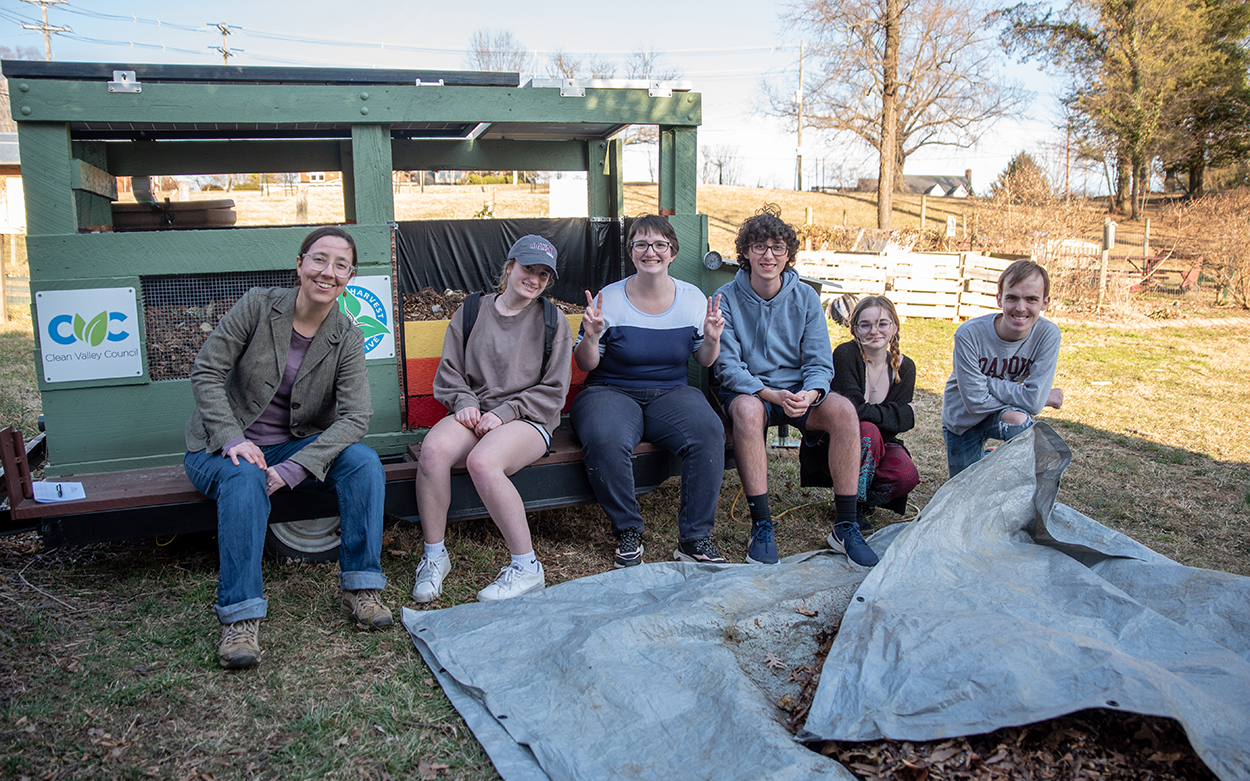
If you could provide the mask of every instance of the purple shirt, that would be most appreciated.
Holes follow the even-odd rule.
[[[290,398],[296,376],[314,337],[305,337],[293,329],[286,365],[282,380],[269,405],[251,426],[244,432],[245,438],[229,442],[222,450],[223,454],[233,447],[246,440],[260,446],[276,445],[290,440]],[[296,486],[311,474],[298,463],[286,461],[278,464],[270,464],[290,488]]]

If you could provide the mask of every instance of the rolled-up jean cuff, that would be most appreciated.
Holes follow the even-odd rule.
[[[387,580],[385,575],[379,572],[358,571],[340,572],[340,579],[341,589],[345,591],[353,591],[365,589],[374,589],[381,590],[386,586]]]
[[[265,618],[267,614],[267,600],[263,598],[255,598],[223,607],[218,605],[214,605],[214,610],[221,624],[226,625],[243,620]]]

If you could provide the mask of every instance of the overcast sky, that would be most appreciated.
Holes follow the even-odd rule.
[[[681,72],[703,96],[704,113],[699,145],[726,145],[736,150],[742,166],[741,184],[790,188],[795,184],[795,129],[763,113],[762,87],[798,70],[798,40],[786,35],[778,18],[782,4],[739,0],[687,0],[651,5],[558,0],[524,3],[477,0],[459,3],[386,0],[347,2],[340,0],[69,0],[68,4],[49,6],[49,24],[73,30],[52,38],[53,59],[63,61],[221,64],[221,33],[211,26],[223,22],[233,29],[226,42],[234,65],[282,65],[435,69],[464,69],[470,36],[480,28],[511,31],[543,65],[552,51],[622,61],[630,51],[654,47],[665,64]],[[1010,67],[1011,74],[1034,92],[1028,116],[999,123],[974,150],[938,148],[916,154],[908,162],[905,173],[958,175],[972,168],[975,189],[982,193],[1017,151],[1061,159],[1062,153],[1044,148],[1060,141],[1054,129],[1055,87],[1031,67]],[[850,142],[824,143],[816,132],[805,129],[805,186],[817,184],[823,170],[875,176],[877,164],[871,149]],[[0,0],[0,46],[44,49],[43,33],[21,28],[22,23],[41,24],[40,7],[20,0]],[[654,167],[636,156],[626,162],[628,179],[648,179]]]

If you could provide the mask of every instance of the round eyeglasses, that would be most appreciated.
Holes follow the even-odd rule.
[[[632,251],[639,254],[645,253],[649,248],[654,250],[656,254],[664,254],[672,247],[671,243],[663,240],[653,242],[639,241],[632,242],[630,245]]]
[[[352,274],[354,270],[353,265],[349,262],[341,260],[336,260],[331,264],[330,258],[324,254],[316,253],[306,253],[301,256],[307,263],[311,271],[320,272],[326,269],[328,265],[332,265],[333,274],[339,278],[349,278]]]

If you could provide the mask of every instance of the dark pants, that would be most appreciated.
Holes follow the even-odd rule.
[[[857,500],[873,507],[883,506],[897,499],[906,497],[919,483],[918,470],[901,444],[885,442],[876,424],[860,421],[861,462]]]
[[[598,385],[585,388],[576,398],[571,413],[573,428],[583,445],[584,459],[592,489],[611,522],[615,535],[629,529],[644,529],[635,490],[631,454],[639,442],[646,439],[683,459],[680,507],[678,516],[679,542],[711,538],[724,468],[724,425],[698,389],[686,386],[668,389],[635,389]]]

